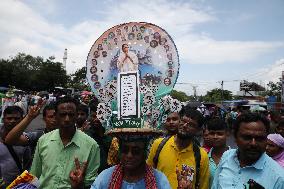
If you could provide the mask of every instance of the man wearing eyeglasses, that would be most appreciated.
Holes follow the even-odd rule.
[[[156,155],[158,149],[164,138],[160,138],[154,141],[151,148],[150,153],[148,157],[147,163],[155,167],[166,175],[169,181],[172,188],[178,188],[178,178],[176,170],[184,170],[185,167],[189,167],[193,172],[191,181],[192,183],[192,189],[208,189],[209,185],[209,166],[208,157],[206,151],[198,146],[194,141],[194,137],[201,131],[204,121],[202,114],[196,110],[191,109],[189,106],[185,106],[180,112],[180,122],[178,128],[177,134],[168,139],[168,141],[164,144],[160,150],[157,163],[155,163],[154,158]]]

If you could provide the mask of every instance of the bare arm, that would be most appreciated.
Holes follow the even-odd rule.
[[[12,145],[24,145],[22,146],[28,145],[29,141],[28,142],[28,138],[23,135],[24,130],[26,129],[33,119],[34,119],[39,115],[40,111],[40,110],[43,106],[45,102],[39,100],[38,104],[30,108],[28,113],[23,120],[19,123],[9,132],[5,138],[5,143]]]

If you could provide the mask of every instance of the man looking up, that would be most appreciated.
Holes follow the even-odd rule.
[[[157,149],[162,142],[162,138],[155,140],[151,148],[147,161],[148,164],[153,166],[164,173],[167,177],[169,181],[172,188],[178,188],[178,178],[176,173],[176,169],[181,170],[185,167],[190,167],[194,171],[192,187],[194,189],[198,188],[201,189],[207,189],[209,185],[209,171],[208,158],[207,154],[205,150],[196,145],[194,141],[194,137],[197,133],[201,131],[204,121],[202,114],[196,110],[191,109],[187,104],[180,112],[180,122],[177,134],[171,137],[164,145],[160,151],[158,158],[156,158]]]
[[[268,189],[280,189],[284,188],[284,171],[278,164],[265,153],[266,143],[266,138],[269,132],[270,123],[266,118],[259,114],[255,113],[243,113],[236,120],[234,132],[235,139],[238,149],[229,150],[224,153],[216,171],[213,182],[212,189],[230,189],[236,188],[240,189],[248,186],[251,181]]]
[[[77,167],[78,162],[88,162],[88,166],[86,168],[86,173],[83,185],[88,188],[95,179],[100,160],[99,154],[100,154],[98,145],[94,140],[79,130],[77,130],[75,125],[77,118],[77,102],[75,99],[68,97],[64,97],[56,102],[55,108],[56,122],[59,128],[42,136],[39,140],[37,144],[31,169],[31,173],[39,178],[41,188],[71,188],[71,184],[69,174],[74,166],[74,160],[76,157],[75,163]]]

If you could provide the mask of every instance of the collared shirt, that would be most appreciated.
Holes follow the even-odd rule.
[[[169,181],[172,188],[177,188],[178,183],[177,179],[176,170],[177,167],[181,171],[183,164],[187,165],[193,168],[194,170],[193,189],[195,188],[196,176],[196,171],[195,160],[192,143],[186,148],[182,150],[179,150],[174,141],[175,137],[176,136],[172,136],[166,143],[160,153],[158,161],[157,169],[164,173],[167,177]],[[199,189],[208,189],[209,185],[209,166],[207,153],[204,149],[200,148],[201,159],[200,164],[200,171],[199,176],[200,185]],[[148,158],[147,162],[149,165],[153,165],[153,159],[156,153],[158,147],[163,138],[158,138],[160,139],[156,139],[152,145]]]
[[[85,186],[90,186],[96,178],[97,172],[100,162],[100,153],[99,148],[96,142],[90,137],[79,130],[76,131],[71,141],[65,146],[64,146],[60,137],[59,130],[57,129],[44,135],[38,141],[31,169],[31,173],[38,177],[40,182],[40,188],[48,188],[52,189],[59,188],[61,189],[66,188],[71,188],[69,176],[70,171],[75,168],[74,161],[75,157],[77,157],[80,163],[87,161],[88,165],[84,182]]]
[[[217,167],[217,165],[212,157],[212,153],[213,147],[212,147],[209,152],[208,154],[209,162],[210,175],[209,182],[209,186],[212,186],[212,184],[214,177]]]
[[[212,187],[211,189],[244,189],[249,179],[252,179],[261,185],[266,189],[284,189],[284,170],[272,159],[264,152],[259,159],[253,164],[249,166],[244,167],[240,167],[240,164],[237,155],[237,149],[227,150],[223,155],[222,158],[216,171]]]
[[[92,184],[91,189],[104,189],[108,188],[111,177],[114,170],[115,166],[114,166],[105,170],[101,173],[98,176],[94,183]],[[165,175],[161,172],[155,169],[154,170],[154,175],[156,180],[156,184],[158,189],[171,189],[170,185]],[[144,189],[146,188],[144,179],[142,179],[134,183],[130,183],[125,181],[122,182],[122,186],[121,189]]]
[[[215,162],[212,156],[213,146],[208,153],[209,163],[210,175],[209,182],[209,186],[212,186],[213,181],[214,177],[216,171],[218,166]],[[229,150],[232,148],[228,147]]]

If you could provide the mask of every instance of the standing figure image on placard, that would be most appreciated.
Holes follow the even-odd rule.
[[[138,69],[138,58],[136,54],[130,51],[129,50],[129,46],[127,44],[123,44],[122,47],[122,51],[119,56],[117,62],[117,67],[119,71],[120,72],[137,71]]]

